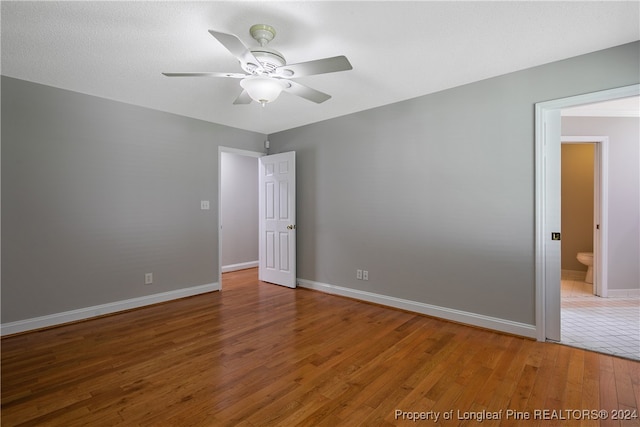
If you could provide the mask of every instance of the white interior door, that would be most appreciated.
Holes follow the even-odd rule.
[[[295,152],[288,152],[273,155],[263,156],[259,160],[259,279],[268,282],[293,288],[296,287],[296,252],[295,193],[296,189],[295,180]]]

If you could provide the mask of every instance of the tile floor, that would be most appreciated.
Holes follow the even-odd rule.
[[[563,272],[561,283],[562,308],[561,313],[561,343],[568,345],[637,360],[640,360],[640,297],[618,298],[601,298],[594,295],[592,285],[584,282],[582,275],[578,277],[574,272]]]

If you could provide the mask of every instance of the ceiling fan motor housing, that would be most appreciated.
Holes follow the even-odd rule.
[[[265,47],[258,48],[252,49],[250,51],[260,63],[266,73],[270,74],[274,72],[276,68],[285,65],[286,61],[283,55],[279,52],[273,49]]]

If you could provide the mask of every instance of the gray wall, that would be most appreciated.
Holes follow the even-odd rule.
[[[640,124],[640,118],[569,117],[562,117],[562,134],[568,136],[609,136],[608,212],[609,216],[608,245],[608,272],[607,283],[608,289],[640,289]]]
[[[295,150],[297,154],[298,185],[297,214],[298,276],[304,279],[392,296],[533,325],[535,317],[534,252],[534,103],[638,83],[639,79],[639,43],[634,43],[490,79],[398,103],[274,134],[269,136],[273,153]],[[356,281],[355,272],[359,268],[369,270],[369,281]]]
[[[217,191],[218,145],[261,151],[265,135],[258,134],[9,78],[2,78],[2,323],[10,322],[162,292],[217,282],[218,274]],[[144,285],[144,275],[147,271],[154,273],[154,285]],[[200,200],[210,200],[211,210],[200,211]]]
[[[221,221],[222,225],[221,236],[221,260],[222,267],[238,264],[258,261],[258,158],[223,152],[221,156]]]

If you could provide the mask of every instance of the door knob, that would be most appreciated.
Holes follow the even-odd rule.
[[[289,225],[288,224],[287,229],[291,230],[296,229],[296,225]]]

